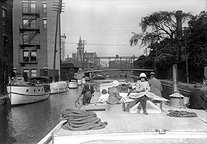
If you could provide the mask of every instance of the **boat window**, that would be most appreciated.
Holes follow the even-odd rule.
[[[26,92],[30,91],[28,90],[27,88]]]
[[[34,88],[34,93],[36,91]]]

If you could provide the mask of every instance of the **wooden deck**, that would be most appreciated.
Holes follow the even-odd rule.
[[[74,143],[88,142],[89,143],[131,143],[168,143],[207,143],[207,112],[202,110],[182,109],[175,108],[164,105],[162,113],[154,113],[146,115],[142,114],[130,114],[132,113],[122,111],[122,104],[114,105],[107,105],[91,104],[82,108],[84,109],[97,107],[102,108],[106,108],[106,111],[95,111],[97,115],[102,121],[105,121],[109,124],[103,129],[98,130],[78,131],[72,131],[61,129],[55,132],[54,139],[54,143],[63,143],[68,140]],[[192,118],[183,118],[171,117],[167,116],[168,110],[182,110],[190,112],[194,112],[199,116]],[[92,103],[96,103],[98,99],[100,94],[96,93],[92,100]]]

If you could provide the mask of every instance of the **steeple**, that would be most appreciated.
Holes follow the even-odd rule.
[[[82,43],[81,37],[80,35],[79,42],[80,43]]]

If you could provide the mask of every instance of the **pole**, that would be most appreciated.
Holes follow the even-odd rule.
[[[61,26],[60,15],[60,11],[59,13],[59,20],[58,18],[59,26],[59,51],[60,55],[59,53],[60,59],[60,69],[59,78],[59,82],[61,79],[61,74],[62,70],[61,67],[62,69],[61,65],[62,61],[61,60]]]
[[[187,79],[187,83],[189,83],[189,79],[188,66],[188,58],[186,58],[186,71]]]
[[[54,55],[53,68],[53,82],[55,82],[55,74],[56,68],[55,70],[56,66],[56,52],[57,52],[56,48],[57,38],[58,24],[59,14],[59,9],[61,8],[58,8],[56,19],[56,25],[55,38],[54,51]]]

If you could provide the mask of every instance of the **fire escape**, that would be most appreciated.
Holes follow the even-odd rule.
[[[23,13],[23,18],[25,18],[26,22],[21,25],[23,26],[20,26],[19,30],[22,36],[22,42],[20,43],[20,47],[23,51],[23,49],[29,49],[27,48],[38,50],[36,49],[40,49],[40,41],[39,43],[35,42],[32,42],[32,41],[40,32],[40,27],[36,25],[37,21],[37,17],[38,18],[40,17],[39,13]],[[30,62],[26,62],[24,59],[23,62],[20,62],[22,66],[23,65],[28,64],[28,63],[31,64],[37,64],[37,61]]]

